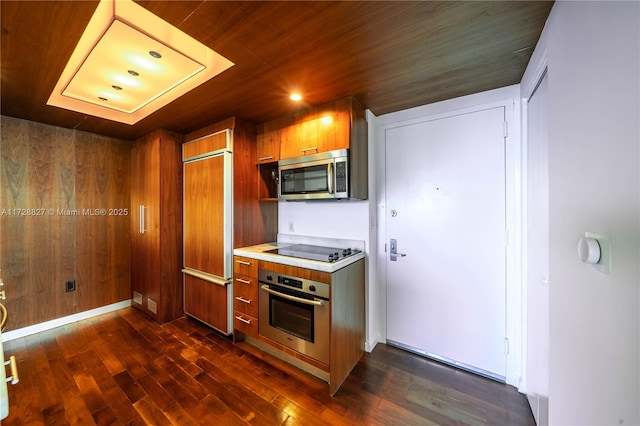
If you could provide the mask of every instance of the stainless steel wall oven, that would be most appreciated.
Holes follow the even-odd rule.
[[[266,270],[259,270],[260,291],[259,296],[259,334],[285,346],[299,352],[325,364],[329,364],[330,346],[329,336],[330,322],[330,284],[290,276]]]

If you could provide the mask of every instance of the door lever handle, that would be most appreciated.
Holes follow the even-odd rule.
[[[400,257],[406,257],[407,255],[403,253],[391,253],[390,256],[390,260],[393,261],[397,261],[397,258]]]
[[[390,260],[393,261],[397,261],[398,256],[399,257],[405,257],[408,256],[404,253],[398,253],[397,250],[397,239],[391,239],[390,242]]]

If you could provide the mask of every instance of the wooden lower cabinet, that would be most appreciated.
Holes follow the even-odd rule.
[[[254,259],[238,256],[234,256],[234,278],[233,283],[234,293],[233,297],[234,315],[234,329],[253,337],[258,338],[258,261]]]
[[[240,340],[244,337],[250,337],[249,342],[261,345],[266,344],[285,354],[283,359],[288,360],[292,357],[303,362],[294,364],[305,370],[304,363],[311,367],[308,371],[313,374],[318,371],[327,372],[317,376],[328,381],[329,392],[332,396],[339,388],[363,354],[365,341],[365,321],[364,260],[360,260],[332,273],[262,261],[234,255],[234,340]],[[330,284],[331,290],[330,360],[328,365],[319,362],[269,339],[259,334],[259,295],[258,268],[280,273]]]
[[[255,318],[258,318],[258,287],[257,278],[240,275],[234,275],[234,310],[244,313]]]
[[[184,275],[184,311],[189,315],[194,317],[212,327],[219,330],[226,330],[228,327],[228,307],[226,302],[228,298],[228,286],[220,285],[189,275]]]
[[[239,311],[234,311],[234,329],[241,332],[246,335],[256,338],[258,337],[258,318],[247,315]]]

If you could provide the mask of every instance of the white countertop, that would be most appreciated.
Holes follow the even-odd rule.
[[[315,270],[332,273],[365,257],[364,248],[356,244],[343,245],[334,241],[331,246],[343,248],[352,247],[362,251],[356,254],[335,262],[327,262],[304,259],[270,253],[265,252],[275,249],[290,246],[300,242],[289,241],[285,242],[281,241],[234,249],[234,255],[242,256],[254,259]],[[307,238],[303,243],[313,243],[318,241],[311,241]],[[318,245],[327,245],[323,244],[318,243]]]

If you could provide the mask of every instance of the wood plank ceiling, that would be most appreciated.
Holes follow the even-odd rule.
[[[441,2],[419,1],[246,1],[138,1],[142,6],[233,61],[235,66],[133,126],[113,122],[45,105],[47,100],[78,40],[97,5],[97,1],[1,1],[1,112],[5,115],[127,139],[134,139],[160,127],[185,134],[231,115],[256,123],[262,123],[291,113],[297,109],[352,95],[377,115],[518,83],[549,14],[553,2],[531,1],[447,1]],[[287,97],[292,89],[299,89],[306,99],[296,106]]]

